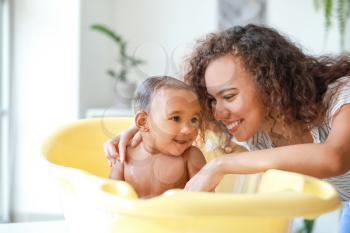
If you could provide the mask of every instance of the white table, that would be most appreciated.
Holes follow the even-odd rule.
[[[0,232],[3,233],[69,233],[68,226],[68,224],[63,220],[59,221],[52,221],[34,222],[16,223],[12,223],[0,224]]]

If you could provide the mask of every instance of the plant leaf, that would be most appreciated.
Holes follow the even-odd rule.
[[[113,78],[117,77],[116,76],[116,74],[112,69],[108,69],[110,70],[107,70],[107,74]]]
[[[112,70],[111,69],[107,70],[107,74],[113,78],[114,78],[118,79],[122,81],[126,81],[129,70],[136,66],[136,65],[144,63],[144,61],[143,60],[132,57],[127,54],[127,42],[122,38],[123,37],[106,26],[99,24],[93,24],[90,29],[101,33],[105,35],[114,41],[119,47],[119,56],[117,60],[120,66],[120,68],[118,68],[119,72],[120,73],[117,73]]]
[[[118,44],[123,42],[123,40],[120,35],[118,35],[106,26],[99,24],[95,24],[91,26],[91,29],[99,32],[106,35],[113,40]]]
[[[315,221],[316,220],[310,220],[304,219],[304,224],[306,231],[306,233],[312,233]]]
[[[324,2],[324,11],[325,21],[325,25],[327,33],[328,33],[329,30],[332,24],[332,19],[331,21],[333,6],[333,1],[331,0],[323,0]]]
[[[127,79],[127,70],[126,69],[122,69],[119,74],[118,76],[119,80],[124,81],[128,80]]]
[[[320,1],[321,0],[313,0],[314,6],[316,10],[319,10],[320,8],[320,4],[321,6]]]
[[[341,49],[344,50],[345,42],[345,38],[344,40],[345,35],[346,19],[347,19],[346,15],[345,6],[345,0],[338,0],[337,11],[337,15],[339,26],[340,37],[340,41]]]

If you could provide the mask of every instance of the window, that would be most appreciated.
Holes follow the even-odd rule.
[[[9,0],[0,0],[0,222],[9,222],[10,218],[9,210],[10,205],[9,196],[10,185],[9,178],[8,148],[9,122],[8,112],[9,100],[9,33]]]

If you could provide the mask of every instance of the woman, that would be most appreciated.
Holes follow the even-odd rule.
[[[350,139],[350,57],[346,55],[335,57],[315,57],[306,55],[297,47],[273,29],[252,25],[241,27],[235,27],[222,32],[209,34],[204,40],[199,41],[188,61],[188,71],[185,75],[185,81],[193,86],[198,95],[207,120],[211,124],[217,124],[218,133],[231,135],[232,140],[245,146],[250,152],[231,153],[212,160],[195,176],[186,184],[186,189],[196,191],[208,191],[214,189],[225,174],[245,174],[262,172],[271,169],[277,169],[300,173],[326,179],[335,185],[343,201],[350,201]],[[125,144],[135,135],[135,129],[131,129],[105,144],[106,153],[111,156],[115,156],[115,145],[119,145],[121,158],[124,158]],[[345,208],[344,215],[348,214],[348,208]],[[347,230],[344,225],[341,230]]]

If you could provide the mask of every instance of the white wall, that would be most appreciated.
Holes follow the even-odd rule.
[[[44,138],[55,128],[67,122],[77,119],[78,113],[78,89],[79,65],[78,61],[79,53],[79,0],[52,0],[48,1],[36,0],[19,0],[14,2],[13,17],[13,49],[12,53],[13,83],[11,111],[14,123],[10,129],[15,137],[11,139],[15,148],[14,154],[11,154],[14,162],[12,177],[14,181],[13,186],[12,212],[16,220],[25,221],[40,218],[42,214],[61,214],[61,207],[56,190],[49,180],[48,175],[40,160],[40,148]]]
[[[147,60],[147,65],[139,68],[144,72],[138,74],[143,78],[146,76],[163,74],[166,75],[176,75],[178,71],[177,65],[182,62],[182,56],[187,52],[191,51],[192,45],[197,38],[217,29],[217,4],[216,0],[203,1],[199,0],[179,0],[175,1],[171,0],[153,0],[143,1],[133,0],[129,1],[117,0],[114,6],[115,11],[114,18],[114,28],[127,38],[135,55],[143,58]]]
[[[110,1],[104,0],[102,1],[89,1],[83,2],[82,21],[83,28],[82,31],[82,68],[81,86],[84,87],[80,95],[80,116],[84,116],[86,109],[95,107],[108,108],[114,104],[113,82],[105,73],[106,69],[115,65],[114,61],[117,57],[115,44],[103,35],[88,31],[88,26],[92,23],[104,23],[125,37],[129,43],[129,49],[130,53],[146,60],[147,64],[138,68],[131,77],[136,80],[144,78],[151,75],[174,75],[178,73],[178,69],[177,65],[181,62],[184,55],[196,38],[209,32],[216,30],[217,26],[217,0],[208,0],[204,1],[198,0],[149,0],[145,1],[133,0],[116,0]]]
[[[286,34],[294,41],[301,45],[307,53],[318,55],[325,54],[336,54],[341,51],[340,44],[340,37],[337,22],[336,14],[333,14],[333,25],[329,32],[327,40],[325,38],[325,32],[323,10],[316,11],[312,0],[268,0],[267,9],[267,24],[272,27],[273,27]],[[347,24],[347,33],[346,38],[349,38],[350,32],[350,28]],[[348,41],[345,48],[350,49],[350,43]]]
[[[80,77],[79,112],[81,117],[84,117],[86,109],[90,107],[104,107],[108,106],[113,98],[112,88],[113,82],[107,75],[105,71],[113,65],[113,51],[114,47],[110,40],[105,37],[105,36],[90,30],[91,25],[97,23],[107,25],[112,25],[114,12],[113,5],[114,0],[90,0],[88,1],[81,1],[81,29],[80,60],[81,58],[80,67],[81,72]]]
[[[10,218],[9,204],[10,196],[10,187],[9,164],[9,156],[5,156],[9,154],[9,117],[8,113],[9,105],[9,89],[10,78],[9,73],[10,65],[9,60],[10,52],[10,28],[9,24],[10,14],[10,5],[9,1],[5,0],[0,3],[0,25],[0,86],[0,108],[2,112],[0,116],[0,171],[0,222],[8,222]]]

